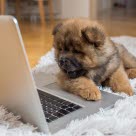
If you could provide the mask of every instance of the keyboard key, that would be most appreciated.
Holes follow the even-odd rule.
[[[60,107],[63,109],[67,109],[69,107],[64,105]]]
[[[72,103],[69,105],[67,106],[71,107],[74,107],[76,105]]]
[[[77,110],[73,108],[69,108],[65,110],[67,110],[67,111],[71,112]]]
[[[82,108],[78,105],[76,105],[72,108],[77,109],[79,109]]]
[[[51,116],[48,118],[52,121],[58,118],[55,116]]]
[[[70,102],[66,101],[65,102],[64,100],[63,105],[67,106],[71,104]]]
[[[51,115],[49,113],[45,113],[46,118],[47,118]]]
[[[57,112],[61,113],[65,115],[69,113],[70,112],[63,109],[62,109]]]
[[[52,114],[57,117],[62,117],[64,114],[57,112]]]
[[[46,120],[49,124],[51,121],[50,119],[46,119]]]

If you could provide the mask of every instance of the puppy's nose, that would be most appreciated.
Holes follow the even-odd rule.
[[[70,60],[67,58],[61,57],[60,61],[60,65],[62,65],[70,63]]]

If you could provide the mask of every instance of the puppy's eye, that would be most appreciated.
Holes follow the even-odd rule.
[[[97,48],[100,47],[100,43],[98,42],[93,42],[92,45]]]
[[[82,54],[82,52],[77,50],[73,50],[72,52],[78,54]]]
[[[58,50],[61,51],[62,51],[62,48],[59,47]]]
[[[68,52],[69,50],[69,48],[65,47],[64,46],[64,51]]]
[[[63,49],[66,51],[69,51],[69,49],[67,48]]]

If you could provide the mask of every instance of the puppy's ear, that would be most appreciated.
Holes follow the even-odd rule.
[[[54,28],[52,32],[52,35],[55,35],[59,30],[63,24],[62,23],[58,23]]]
[[[99,46],[104,44],[105,39],[105,35],[104,31],[100,29],[97,27],[88,27],[84,28],[82,31],[81,29],[82,36],[86,42],[87,42],[94,45],[94,46],[99,47]]]

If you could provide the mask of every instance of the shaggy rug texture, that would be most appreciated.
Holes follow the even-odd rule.
[[[117,95],[121,95],[125,98],[117,101],[112,109],[106,110],[100,108],[99,112],[95,114],[85,118],[86,119],[78,120],[78,119],[71,122],[65,129],[61,130],[52,136],[136,136],[136,96],[128,97],[127,95],[123,94],[119,94]],[[7,112],[7,110],[2,106],[0,106],[0,136],[46,136],[45,134],[36,132],[35,128],[31,125],[29,124],[25,124],[20,121],[20,116],[15,116],[11,113]],[[52,49],[51,51],[41,58],[37,66],[32,70],[34,74],[38,72],[43,72],[47,74],[48,76],[55,77],[55,76],[59,69],[54,59],[54,50]],[[112,38],[115,42],[121,43],[132,53],[136,56],[136,38],[132,37],[124,36],[120,37],[116,37]],[[130,80],[130,82],[133,88],[134,92],[136,92],[136,79],[132,79],[134,80]],[[109,88],[101,88],[105,91],[112,93],[111,89]]]

